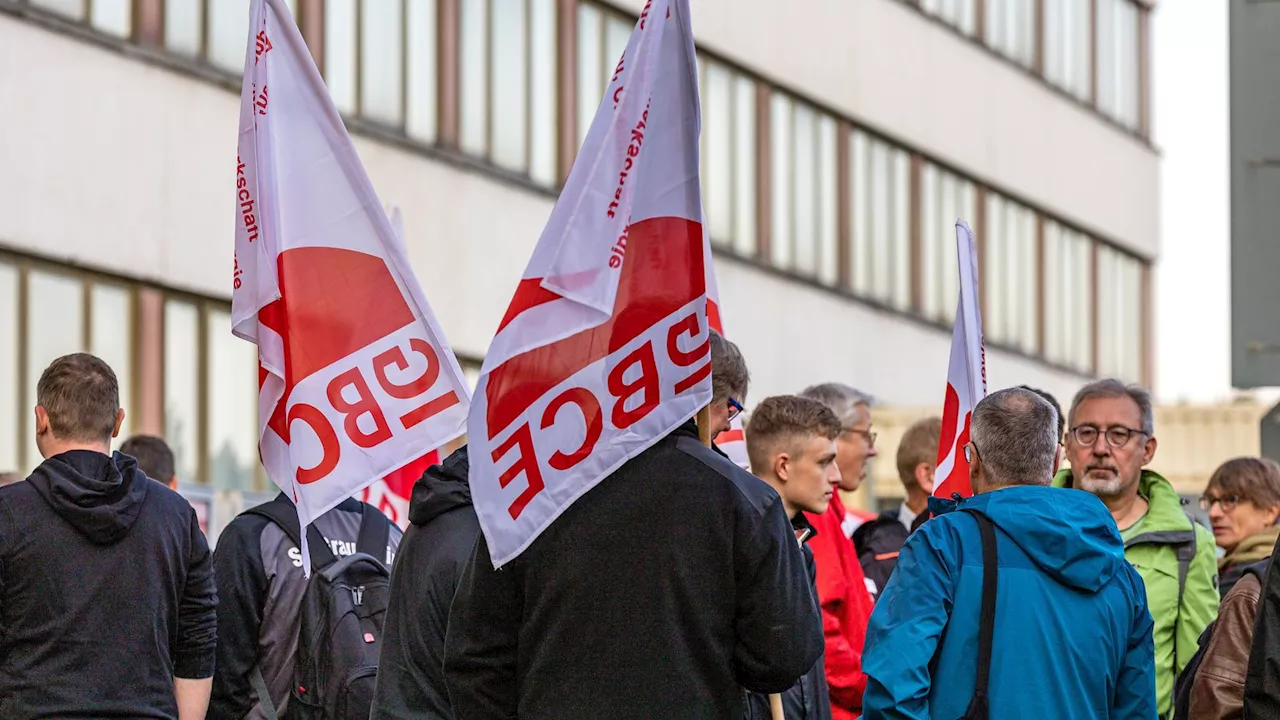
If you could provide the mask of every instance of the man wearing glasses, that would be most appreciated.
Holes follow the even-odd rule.
[[[1217,614],[1218,600],[1214,538],[1207,529],[1195,524],[1183,510],[1180,498],[1168,480],[1144,467],[1151,462],[1157,449],[1151,395],[1143,388],[1107,378],[1087,385],[1076,394],[1068,414],[1066,457],[1072,466],[1055,477],[1056,486],[1077,488],[1096,494],[1112,513],[1125,546],[1126,559],[1137,569],[1145,584],[1154,630],[1158,711],[1163,718],[1171,714],[1174,679],[1197,650],[1199,636]]]

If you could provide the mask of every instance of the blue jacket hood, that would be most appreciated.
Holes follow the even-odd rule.
[[[955,510],[972,509],[985,515],[1045,573],[1064,585],[1097,594],[1126,563],[1123,545],[1113,518],[1103,503],[1093,494],[1078,490],[1036,486],[1010,486],[957,501],[931,499],[930,508],[937,515]]]

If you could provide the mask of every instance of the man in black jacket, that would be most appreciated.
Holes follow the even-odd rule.
[[[26,481],[0,488],[0,717],[10,720],[29,718],[204,718],[215,660],[217,602],[209,550],[193,509],[185,499],[141,473],[132,458],[108,449],[123,419],[115,373],[101,360],[85,353],[57,358],[43,373],[37,386],[36,442],[45,460]]]
[[[804,513],[820,515],[826,511],[840,485],[841,477],[837,464],[837,438],[843,430],[842,424],[833,411],[819,400],[795,396],[774,396],[766,399],[755,408],[746,431],[747,446],[753,472],[778,492],[802,550],[808,574],[806,588],[812,591],[814,608],[819,607],[814,556],[806,542],[817,532]],[[824,664],[821,656],[810,670],[781,696],[786,720],[831,720],[832,715]],[[768,720],[771,716],[767,698],[754,693],[750,698],[753,720]]]
[[[262,515],[246,512],[236,517],[220,534],[214,558],[214,571],[221,598],[217,614],[218,650],[209,717],[263,720],[275,714],[286,718],[293,687],[303,599],[309,582],[303,572],[301,551],[282,527]],[[314,520],[313,525],[326,542],[333,557],[340,558],[355,554],[362,521],[368,512],[369,521],[388,523],[389,540],[384,561],[391,568],[402,531],[371,505],[349,498]],[[270,709],[255,687],[258,673],[269,695]],[[292,508],[292,504],[282,492],[272,502]],[[316,548],[312,546],[313,567],[319,567]]]
[[[457,720],[592,720],[606,716],[614,720],[739,720],[744,710],[742,688],[763,693],[782,693],[813,667],[823,650],[822,628],[804,562],[780,498],[774,490],[701,443],[692,420],[616,470],[569,507],[520,555],[495,572],[482,534],[455,595],[446,641],[445,675]]]
[[[469,466],[467,446],[461,447],[439,465],[431,466],[413,488],[409,511],[410,525],[401,541],[397,566],[393,573],[373,709],[370,720],[453,720],[444,675],[444,651],[450,608],[460,578],[481,531],[472,501],[467,477]]]

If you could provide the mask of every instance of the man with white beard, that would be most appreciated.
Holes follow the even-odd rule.
[[[1067,417],[1066,456],[1072,467],[1057,474],[1054,485],[1081,489],[1098,496],[1111,512],[1124,543],[1126,559],[1137,569],[1144,582],[1154,626],[1157,706],[1161,718],[1171,714],[1174,679],[1197,650],[1199,637],[1218,612],[1215,541],[1211,533],[1184,513],[1180,498],[1168,480],[1144,467],[1152,461],[1157,447],[1151,396],[1144,388],[1105,378],[1085,386],[1076,394]]]

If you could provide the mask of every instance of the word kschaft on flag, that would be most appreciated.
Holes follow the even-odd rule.
[[[294,501],[303,527],[363,487],[434,450],[463,432],[469,403],[468,385],[410,268],[407,255],[377,197],[284,0],[252,0],[244,71],[236,177],[236,229],[233,289],[233,333],[258,346],[260,455],[270,478]],[[304,531],[302,553],[305,572],[311,571]]]
[[[951,347],[934,490],[934,497],[951,498],[955,492],[966,498],[973,494],[969,474],[969,463],[965,458],[963,448],[970,440],[970,426],[973,408],[986,394],[985,357],[978,294],[978,261],[976,247],[971,230],[965,221],[957,221],[956,228],[959,274],[959,297]]]
[[[653,0],[645,6],[613,74],[578,157],[485,358],[468,422],[471,491],[494,565],[501,566],[522,552],[572,503],[625,462],[692,417],[711,397],[707,280],[712,260],[703,230],[698,159],[699,116],[694,48],[687,0]]]

